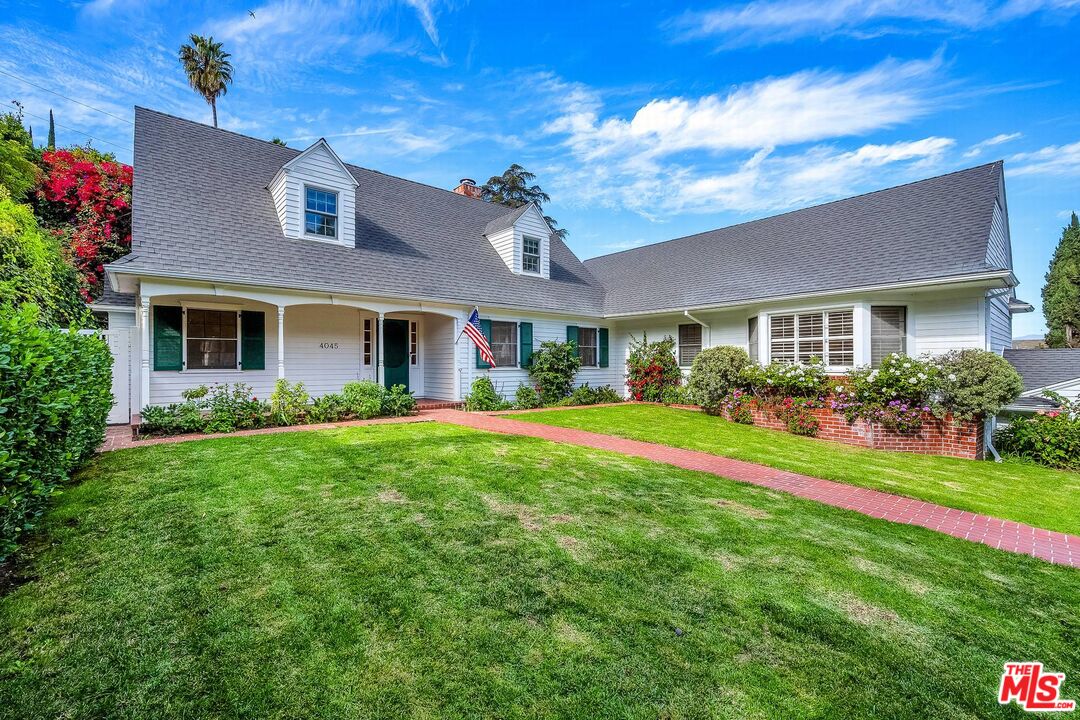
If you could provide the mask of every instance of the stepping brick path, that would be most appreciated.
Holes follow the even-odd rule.
[[[621,453],[765,487],[884,520],[919,526],[1014,553],[1029,555],[1057,564],[1080,568],[1080,536],[1046,530],[1015,522],[955,509],[879,491],[821,479],[697,451],[676,448],[579,430],[536,424],[493,415],[483,415],[453,410],[434,410],[423,415],[439,421],[499,433],[525,436]]]

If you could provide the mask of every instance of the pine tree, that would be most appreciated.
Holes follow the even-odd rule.
[[[1080,347],[1080,220],[1074,212],[1068,225],[1063,229],[1061,237],[1050,264],[1042,294],[1043,310],[1048,330],[1045,341],[1051,348]]]
[[[55,132],[55,128],[53,116],[53,112],[50,108],[49,115],[49,127],[47,141],[47,149],[51,151],[55,150],[56,139]]]

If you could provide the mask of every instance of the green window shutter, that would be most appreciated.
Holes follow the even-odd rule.
[[[599,328],[598,331],[599,357],[599,366],[605,368],[609,366],[609,332],[607,328]]]
[[[491,339],[491,319],[480,319],[480,323],[483,334],[487,339],[490,344]],[[481,369],[487,369],[491,367],[487,362],[482,359],[478,347],[475,352],[476,354],[476,368]]]
[[[566,329],[567,331],[566,335],[568,343],[573,342],[573,354],[576,358],[579,354],[578,347],[579,334],[579,330],[578,326],[569,325]]]
[[[183,356],[182,341],[183,312],[181,307],[169,306],[155,306],[153,316],[153,336],[154,370],[169,371],[182,371],[182,360]]]
[[[241,361],[243,370],[265,370],[265,313],[257,311],[242,311],[241,316]]]
[[[519,345],[520,367],[527,368],[530,364],[533,346],[533,325],[529,322],[521,322],[519,325]]]

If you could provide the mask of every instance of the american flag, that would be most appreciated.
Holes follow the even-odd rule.
[[[463,331],[473,342],[476,346],[482,359],[493,368],[496,366],[489,342],[483,332],[479,318],[478,308],[474,308],[463,330]]]

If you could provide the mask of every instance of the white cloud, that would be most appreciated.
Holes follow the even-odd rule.
[[[1022,137],[1022,133],[1018,132],[1004,134],[999,134],[987,139],[972,145],[970,149],[964,153],[963,158],[973,158],[980,155],[988,148],[1007,143]]]
[[[775,43],[805,37],[825,37],[838,34],[864,38],[889,34],[948,29],[967,30],[990,26],[1041,12],[1071,13],[1080,8],[1080,0],[1009,0],[1005,2],[990,0],[945,0],[939,3],[928,0],[762,0],[736,6],[726,6],[710,10],[688,12],[668,22],[667,26],[681,40],[715,37],[727,46]]]
[[[1048,146],[1032,152],[1018,153],[1009,158],[1009,175],[1013,177],[1027,175],[1080,176],[1080,141],[1075,143],[1057,146]]]
[[[757,149],[857,135],[907,122],[931,111],[929,83],[940,67],[940,58],[929,60],[903,63],[887,61],[862,73],[848,74],[824,71],[806,71],[783,77],[770,78],[740,86],[724,95],[710,95],[695,99],[679,97],[651,100],[629,119],[600,117],[599,97],[580,86],[567,88],[562,100],[565,112],[546,126],[549,133],[568,135],[566,143],[576,154],[590,159],[632,152],[639,159],[652,158],[690,150],[720,151]]]

